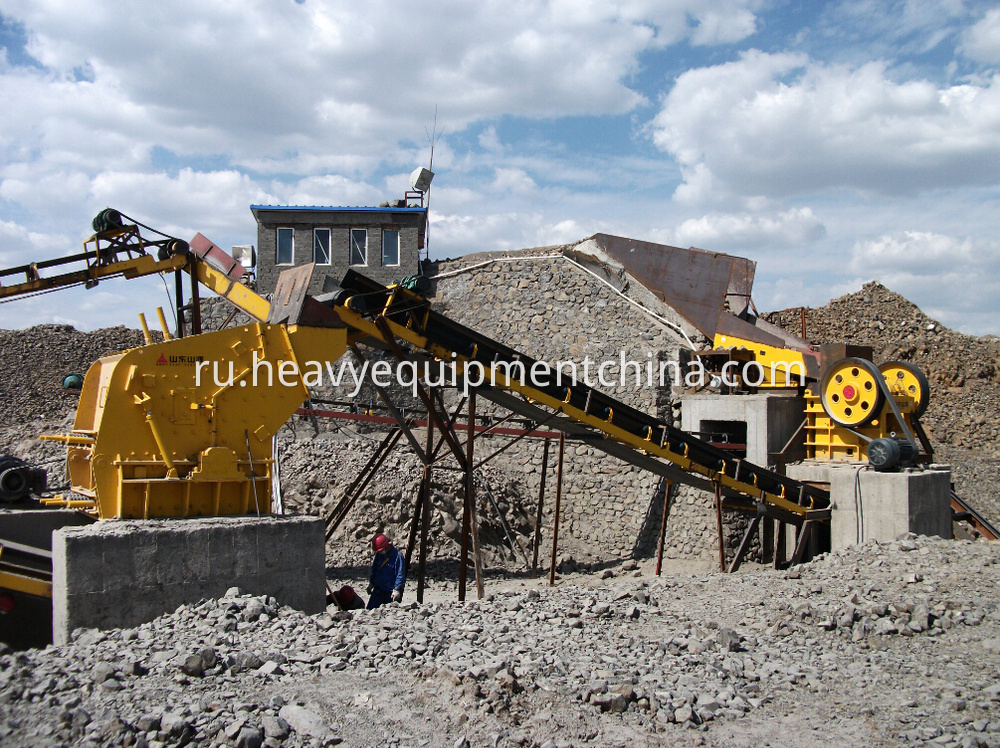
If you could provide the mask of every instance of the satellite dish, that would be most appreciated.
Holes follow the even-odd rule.
[[[410,183],[413,189],[425,194],[429,189],[434,173],[424,167],[419,167],[410,174]]]
[[[253,267],[256,261],[255,254],[255,249],[253,245],[237,245],[232,247],[231,256],[245,268]]]

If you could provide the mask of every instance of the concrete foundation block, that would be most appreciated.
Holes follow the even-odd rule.
[[[746,440],[746,460],[762,467],[788,460],[790,455],[781,453],[787,446],[792,453],[796,444],[788,445],[789,441],[796,433],[804,417],[804,399],[792,393],[780,391],[749,395],[730,395],[700,394],[681,397],[681,427],[684,431],[700,433],[736,428]],[[799,447],[803,441],[800,433],[797,438]]]
[[[128,628],[147,622],[184,604],[197,603],[200,599],[221,597],[233,585],[251,594],[272,596],[282,603],[309,613],[320,613],[325,607],[325,550],[324,523],[320,518],[301,516],[263,517],[232,517],[138,521],[105,521],[84,527],[67,527],[52,533],[53,569],[53,642],[66,644],[75,628]]]
[[[951,475],[949,470],[907,470],[896,473],[881,473],[858,466],[844,466],[829,468],[831,500],[833,507],[831,521],[831,550],[838,550],[871,539],[888,542],[907,532],[945,538],[952,538],[952,520],[950,500]]]

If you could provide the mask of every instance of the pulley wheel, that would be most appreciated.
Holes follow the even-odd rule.
[[[189,250],[189,246],[187,242],[179,239],[173,239],[169,242],[160,248],[157,255],[159,260],[167,260],[171,256],[179,254],[187,254]]]
[[[874,420],[881,412],[884,401],[884,396],[881,386],[882,374],[873,363],[864,359],[851,357],[842,359],[833,363],[824,375],[821,385],[821,401],[828,416],[839,425],[847,427],[860,427]]]
[[[890,361],[881,364],[879,368],[883,375],[890,392],[894,395],[905,394],[917,404],[913,415],[918,418],[923,415],[929,405],[929,384],[925,375],[918,367],[911,363],[902,361]]]

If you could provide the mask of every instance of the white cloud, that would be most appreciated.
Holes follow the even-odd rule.
[[[987,63],[1000,63],[1000,8],[995,8],[987,11],[984,17],[966,31],[959,49],[963,54],[972,59]]]
[[[266,194],[246,176],[234,171],[198,172],[185,167],[174,177],[159,173],[153,174],[137,172],[102,172],[94,178],[91,188],[94,206],[129,207],[123,209],[132,217],[168,233],[175,233],[186,240],[198,230],[212,238],[210,232],[227,231],[240,223],[254,225],[248,206],[253,203],[266,202]]]
[[[751,50],[737,61],[681,73],[652,124],[653,143],[679,161],[686,183],[675,196],[690,203],[708,203],[736,196],[784,196],[845,187],[887,194],[913,194],[928,188],[997,183],[996,159],[1000,154],[1000,75],[981,83],[940,88],[925,80],[894,82],[884,62],[871,62],[855,68],[813,62],[802,54],[767,54]]]
[[[383,190],[363,182],[356,182],[339,175],[326,175],[328,176],[308,177],[300,180],[289,188],[279,183],[274,183],[271,188],[278,194],[279,204],[298,205],[348,206],[377,205],[389,197]],[[402,197],[403,189],[394,190],[392,197]]]
[[[465,187],[440,186],[436,187],[432,186],[431,199],[435,207],[439,207],[443,213],[449,213],[460,208],[469,209],[484,200],[483,194],[476,190]]]
[[[694,219],[685,220],[676,230],[674,241],[680,246],[694,246],[721,251],[731,251],[738,248],[758,250],[762,246],[805,246],[822,239],[826,232],[823,222],[807,207],[793,209],[774,215],[767,215],[747,213],[731,214],[713,213]]]
[[[443,127],[457,132],[473,121],[500,115],[555,116],[628,112],[644,99],[625,82],[638,68],[638,56],[647,49],[693,37],[700,43],[727,43],[752,30],[754,0],[632,2],[620,7],[602,2],[552,2],[513,4],[499,0],[441,5],[315,0],[302,4],[249,0],[243,3],[182,1],[154,4],[132,0],[111,4],[97,0],[5,0],[0,7],[6,17],[23,23],[29,35],[28,50],[46,69],[3,70],[5,100],[33,102],[0,131],[38,141],[48,150],[84,132],[99,134],[93,158],[104,160],[115,135],[158,144],[178,153],[232,153],[235,160],[319,156],[332,149],[372,157],[404,138],[420,135],[438,106]],[[79,81],[74,71],[87,68],[93,81]],[[46,125],[33,135],[27,131],[41,121]]]
[[[1000,293],[1000,280],[995,269],[1000,266],[1000,240],[949,236],[928,232],[906,231],[858,242],[852,249],[849,269],[860,276],[875,279],[922,307],[924,311],[950,325],[959,325],[964,332],[982,333],[995,329],[995,300]]]
[[[746,8],[731,7],[717,10],[708,10],[701,18],[691,38],[692,44],[697,45],[711,45],[736,42],[751,36],[756,30],[756,19],[754,14]]]
[[[498,153],[502,153],[503,146],[499,139],[495,126],[492,125],[478,135],[478,140],[480,147],[487,151]]]
[[[902,269],[911,274],[935,274],[946,268],[960,268],[964,271],[978,272],[990,268],[996,268],[1000,255],[1000,243],[976,241],[970,238],[958,238],[929,232],[906,231],[857,242],[852,250],[851,269],[855,272],[863,272],[876,275],[892,272],[898,272]]]
[[[0,99],[8,103],[0,120],[0,197],[17,212],[55,223],[58,230],[74,235],[96,210],[108,204],[174,225],[246,227],[246,201],[377,202],[392,196],[373,186],[378,171],[407,170],[426,160],[425,131],[439,109],[438,132],[459,133],[471,122],[510,117],[622,114],[645,100],[629,85],[643,52],[692,37],[714,15],[745,17],[761,0],[634,0],[618,6],[592,0],[512,4],[498,0],[426,6],[379,1],[360,5],[342,0],[311,0],[303,4],[265,0],[159,3],[95,0],[0,0],[0,14],[25,28],[28,52],[42,67],[0,65]],[[530,169],[510,163],[511,172],[497,174],[497,189],[531,190]],[[443,138],[435,150],[436,169],[464,168]],[[482,148],[502,148],[494,126],[481,134]]]
[[[0,170],[3,175],[0,179],[0,198],[34,210],[56,211],[80,205],[89,198],[90,180],[86,174],[80,171],[56,170],[47,173],[43,168],[35,172],[29,164],[19,164]]]
[[[543,220],[541,215],[516,212],[479,215],[443,214],[432,211],[428,239],[428,246],[432,257],[439,258],[460,256],[472,252],[513,250],[532,245],[524,240],[533,235]]]
[[[538,231],[536,243],[539,246],[559,245],[572,243],[585,238],[585,230],[576,220],[567,219],[550,226],[543,227]]]
[[[506,251],[534,247],[572,243],[599,231],[608,231],[608,225],[584,223],[573,218],[552,219],[540,211],[497,212],[481,215],[445,214],[432,211],[429,245],[432,257],[437,258],[461,256],[470,252],[493,251]]]
[[[533,192],[538,188],[535,182],[523,169],[517,168],[496,168],[492,189],[498,192],[509,192],[523,194],[528,194]]]
[[[6,268],[51,255],[65,253],[70,255],[74,244],[67,236],[35,232],[15,222],[0,220],[0,265]],[[3,281],[6,286],[18,282],[12,278],[8,278]]]

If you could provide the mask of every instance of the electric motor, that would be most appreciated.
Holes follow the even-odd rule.
[[[907,440],[889,437],[875,439],[868,444],[867,452],[870,465],[878,472],[893,472],[898,470],[903,466],[912,464],[916,454],[912,444]]]
[[[0,459],[0,502],[13,502],[21,500],[32,493],[39,494],[46,490],[47,477],[45,469],[33,468],[19,458],[9,455],[2,455]]]

